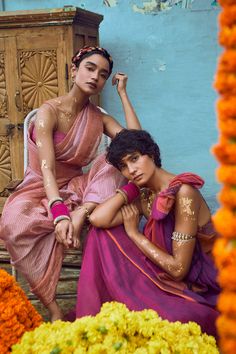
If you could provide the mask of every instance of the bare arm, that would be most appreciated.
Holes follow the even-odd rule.
[[[123,219],[121,211],[121,208],[125,203],[124,199],[120,193],[116,193],[116,194],[108,199],[104,202],[97,206],[91,214],[89,218],[91,224],[97,227],[104,228],[108,228],[123,224]],[[138,199],[135,203],[135,204],[140,213],[141,213],[141,206],[139,201]]]
[[[55,164],[55,156],[53,140],[53,132],[56,128],[57,122],[54,112],[48,106],[44,105],[38,110],[35,123],[36,143],[38,148],[39,160],[41,168],[45,190],[48,200],[59,197],[59,190],[56,179]],[[70,220],[61,220],[55,227],[56,238],[58,242],[63,243],[67,248],[72,242],[72,225]]]
[[[44,184],[45,191],[48,199],[49,200],[55,197],[59,197],[59,191],[56,180],[55,171],[55,157],[53,139],[53,131],[56,126],[56,122],[55,113],[54,115],[50,108],[51,107],[43,106],[37,111],[37,116],[35,122],[36,144],[38,148],[39,160],[41,168]]]
[[[139,120],[129,99],[126,88],[128,78],[127,75],[126,75],[118,73],[113,76],[112,80],[112,84],[117,86],[117,90],[120,97],[124,112],[125,116],[126,123],[126,127],[129,129],[141,129],[141,126]],[[106,134],[112,138],[123,128],[114,118],[109,115],[104,115],[103,120],[104,126],[104,130],[105,134]]]
[[[196,235],[198,223],[198,217],[200,202],[200,196],[198,191],[189,186],[183,185],[177,195],[175,211],[175,231],[192,236],[194,237],[186,241],[172,241],[172,255],[159,248],[151,242],[142,234],[138,231],[137,222],[137,212],[133,206],[125,206],[122,208],[122,212],[125,228],[128,235],[140,249],[152,262],[156,264],[178,281],[182,280],[189,271],[196,242],[194,236]]]

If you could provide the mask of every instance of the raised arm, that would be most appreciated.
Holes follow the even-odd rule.
[[[178,281],[182,280],[187,274],[190,268],[196,240],[195,240],[198,224],[198,217],[201,197],[198,191],[187,185],[183,185],[177,194],[175,206],[175,226],[172,238],[172,255],[159,248],[151,242],[142,234],[138,230],[137,226],[135,226],[138,222],[131,221],[136,219],[134,207],[126,206],[122,208],[122,212],[125,228],[128,235],[146,256],[153,262]]]
[[[113,76],[112,81],[112,85],[116,85],[118,94],[119,94],[122,104],[124,112],[126,123],[126,128],[131,129],[141,129],[141,126],[139,120],[129,99],[126,88],[128,79],[127,75],[120,73],[118,73]],[[123,128],[112,116],[108,115],[104,115],[103,120],[104,128],[104,132],[109,136],[112,138]]]

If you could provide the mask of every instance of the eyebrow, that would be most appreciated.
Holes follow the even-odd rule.
[[[88,64],[94,66],[92,67],[96,67],[98,66],[94,63],[90,61],[86,61],[85,65]],[[102,69],[100,70],[106,73],[109,74],[109,71],[105,69]]]

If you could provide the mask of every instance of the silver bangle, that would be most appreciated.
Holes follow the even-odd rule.
[[[61,215],[57,217],[54,219],[54,225],[58,225],[56,224],[62,220],[71,220],[69,216],[65,215]]]
[[[171,239],[175,241],[188,241],[193,239],[197,236],[194,235],[186,234],[180,232],[174,231],[172,234],[172,235]]]

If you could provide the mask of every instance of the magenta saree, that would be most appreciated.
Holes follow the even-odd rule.
[[[76,316],[94,315],[99,311],[102,304],[107,301],[118,301],[124,303],[132,310],[140,310],[150,308],[156,310],[161,317],[170,321],[179,321],[183,322],[194,321],[200,325],[203,331],[216,336],[215,321],[218,314],[215,308],[217,296],[220,290],[216,280],[216,271],[210,253],[214,239],[216,235],[210,222],[203,227],[199,228],[196,246],[190,270],[183,282],[177,282],[161,269],[149,260],[127,236],[123,226],[116,227],[104,230],[92,227],[88,235],[78,286]],[[171,236],[174,229],[174,221],[173,206],[175,199],[175,195],[183,183],[189,184],[196,188],[200,188],[203,182],[198,176],[187,173],[176,176],[166,190],[160,193],[154,201],[151,215],[144,229],[144,234],[157,245],[171,254],[172,250]]]
[[[0,222],[0,237],[4,242],[11,256],[12,262],[16,268],[27,278],[32,290],[45,305],[49,304],[54,298],[63,258],[63,246],[55,240],[53,220],[48,205],[48,201],[45,194],[39,161],[37,148],[32,138],[33,123],[29,130],[29,164],[23,181],[8,199],[5,205]],[[82,168],[95,158],[98,146],[102,136],[103,130],[102,116],[97,107],[89,103],[79,114],[69,132],[64,136],[59,137],[55,131],[54,139],[56,162],[56,176],[61,196],[71,211],[83,202],[90,201],[100,203],[110,196],[123,179],[120,173],[110,165],[106,164],[104,156],[99,156],[95,161],[89,173],[83,175]],[[47,102],[57,113],[57,100]]]

